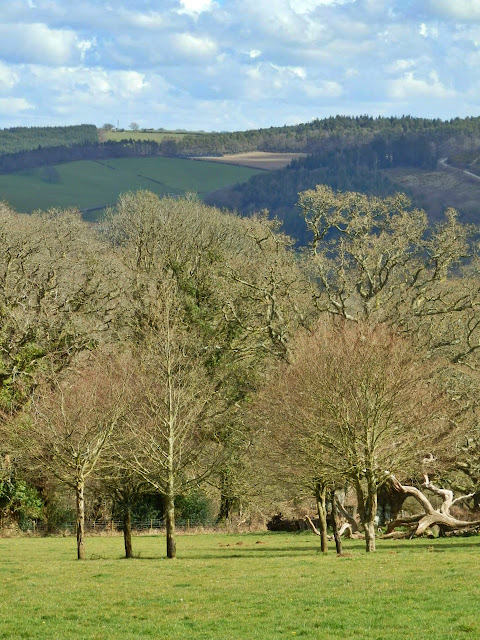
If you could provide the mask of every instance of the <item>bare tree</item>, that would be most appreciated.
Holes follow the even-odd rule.
[[[304,450],[309,450],[311,460],[317,452],[319,468],[312,464],[311,473],[312,481],[323,474],[339,473],[350,480],[356,491],[359,514],[365,533],[367,551],[375,551],[375,523],[378,489],[387,479],[384,471],[406,473],[426,445],[434,446],[445,432],[451,430],[448,411],[449,403],[444,402],[434,383],[432,367],[424,363],[410,343],[400,338],[384,327],[344,322],[338,324],[322,324],[313,335],[306,335],[298,341],[294,362],[288,367],[283,367],[261,394],[259,402],[269,420],[272,438],[286,430],[294,448],[298,444],[298,456],[301,461]]]
[[[85,559],[85,486],[87,481],[97,469],[110,437],[126,410],[128,403],[129,381],[131,372],[120,359],[108,354],[97,353],[91,356],[87,362],[79,364],[63,377],[53,376],[48,383],[38,386],[34,393],[28,414],[20,417],[16,434],[18,447],[43,470],[47,470],[64,484],[74,490],[76,503],[77,558]]]
[[[167,558],[176,557],[175,524],[175,498],[189,488],[197,485],[215,470],[221,450],[215,442],[214,430],[216,414],[221,411],[215,386],[209,378],[204,363],[204,355],[201,343],[197,342],[195,335],[182,318],[182,308],[177,299],[175,281],[171,280],[163,283],[161,296],[157,302],[157,314],[149,335],[145,335],[143,344],[139,348],[135,362],[136,370],[135,398],[126,417],[127,445],[117,452],[126,467],[134,471],[165,499]]]

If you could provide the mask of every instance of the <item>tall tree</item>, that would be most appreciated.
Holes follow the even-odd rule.
[[[175,524],[175,499],[191,487],[196,486],[208,475],[214,472],[222,451],[214,441],[216,415],[220,412],[219,395],[206,370],[202,344],[183,319],[182,308],[177,298],[177,289],[175,281],[171,279],[163,283],[160,297],[157,301],[157,313],[150,331],[139,348],[135,361],[135,397],[130,406],[125,423],[126,442],[130,444],[117,452],[127,469],[132,470],[163,497],[165,506],[167,558],[176,557]]]
[[[278,225],[262,215],[245,220],[206,206],[195,197],[160,199],[152,193],[142,191],[122,195],[116,209],[107,214],[104,229],[105,236],[110,239],[127,270],[129,303],[132,315],[130,325],[134,340],[140,343],[146,340],[156,321],[158,300],[162,298],[165,279],[175,283],[175,295],[181,320],[196,335],[209,379],[225,404],[222,422],[218,422],[215,436],[226,448],[225,466],[219,473],[219,488],[222,495],[222,517],[228,517],[232,506],[238,501],[239,488],[237,480],[241,475],[241,458],[248,446],[250,436],[238,419],[238,407],[258,385],[262,378],[265,365],[276,358],[288,358],[288,342],[298,325],[309,321],[311,299],[307,285],[291,247],[291,241],[278,231]]]
[[[323,474],[339,473],[350,480],[356,491],[359,513],[365,531],[367,551],[375,551],[375,523],[378,488],[387,481],[386,471],[407,474],[426,447],[433,449],[440,443],[442,434],[450,430],[449,411],[450,403],[444,402],[434,383],[432,367],[422,362],[421,354],[416,353],[409,342],[400,338],[384,327],[342,322],[337,325],[328,324],[320,327],[311,335],[306,335],[298,342],[294,361],[289,367],[283,366],[261,395],[259,403],[270,426],[272,439],[285,432],[293,450],[297,447],[299,459],[306,449],[313,463],[311,470],[312,483]],[[315,452],[319,455],[318,463],[314,464]]]
[[[86,362],[80,363],[63,376],[51,376],[47,383],[37,386],[33,395],[29,412],[18,418],[16,433],[17,447],[29,461],[50,473],[75,492],[76,507],[77,558],[82,561],[85,557],[85,486],[87,481],[98,468],[102,456],[112,433],[124,414],[129,403],[130,378],[133,373],[122,358],[98,352]]]

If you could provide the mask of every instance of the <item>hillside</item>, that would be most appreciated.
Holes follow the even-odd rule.
[[[93,125],[78,125],[74,126],[44,127],[18,127],[6,129],[0,129],[0,155],[17,153],[41,148],[61,146],[70,147],[73,145],[94,144],[98,143],[98,133],[97,128]]]
[[[255,175],[257,171],[250,168],[192,161],[185,159],[155,157],[153,158],[131,158],[113,159],[106,161],[82,161],[67,163],[52,167],[47,167],[0,176],[0,200],[6,200],[17,210],[25,212],[52,207],[64,207],[73,206],[83,209],[95,208],[114,203],[120,193],[131,190],[147,189],[161,195],[172,193],[178,195],[188,192],[196,192],[201,197],[213,190],[244,181]],[[99,212],[92,212],[88,217],[96,217]]]

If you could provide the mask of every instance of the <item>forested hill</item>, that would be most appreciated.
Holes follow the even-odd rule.
[[[276,217],[282,221],[284,230],[295,239],[299,245],[305,245],[309,239],[305,222],[296,207],[299,192],[312,189],[319,184],[325,184],[336,190],[349,191],[357,191],[374,195],[385,196],[395,193],[398,189],[383,172],[370,168],[368,161],[362,162],[363,154],[352,152],[327,153],[309,156],[298,161],[293,162],[283,170],[262,173],[252,177],[247,182],[229,187],[211,194],[206,198],[206,203],[223,208],[234,209],[243,214],[247,215],[262,209],[268,209],[271,215]]]
[[[181,140],[171,140],[171,150],[181,154],[200,155],[222,154],[256,150],[282,152],[280,151],[315,153],[321,150],[335,149],[339,146],[365,144],[377,138],[387,142],[402,139],[408,140],[421,138],[432,144],[434,154],[446,154],[480,140],[480,117],[458,118],[447,121],[406,116],[400,118],[360,116],[356,117],[336,116],[320,120],[316,119],[310,122],[296,125],[244,131],[204,134],[200,136],[182,136]]]
[[[4,129],[0,129],[0,155],[9,154],[41,148],[61,146],[70,147],[74,145],[90,143],[98,143],[98,129],[93,125],[83,124],[83,125],[49,127],[19,127]]]

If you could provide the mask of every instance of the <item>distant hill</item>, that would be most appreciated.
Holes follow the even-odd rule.
[[[51,127],[20,127],[0,129],[0,155],[16,153],[33,150],[40,148],[62,146],[70,147],[73,145],[79,145],[97,143],[99,141],[97,128],[93,125],[82,124],[82,125]]]
[[[480,174],[480,117],[458,118],[448,120],[416,118],[410,116],[385,118],[337,116],[296,125],[235,132],[199,133],[178,132],[175,136],[167,132],[115,132],[116,140],[76,142],[74,135],[95,136],[91,126],[42,128],[7,130],[15,133],[25,146],[23,151],[0,155],[0,173],[35,170],[46,165],[56,165],[76,160],[94,160],[102,162],[111,158],[135,158],[151,156],[195,157],[208,156],[214,158],[229,154],[259,152],[308,154],[280,170],[253,175],[246,183],[226,186],[205,196],[208,202],[247,214],[265,208],[284,222],[285,228],[302,245],[306,240],[306,229],[295,208],[299,192],[322,183],[341,190],[354,190],[383,196],[401,189],[412,196],[416,205],[425,207],[431,218],[437,218],[446,207],[456,206],[465,220],[480,222],[479,186],[468,181],[464,175],[453,175],[437,168],[440,158],[448,158],[458,166]],[[53,144],[59,137],[63,136],[61,144]],[[44,146],[38,141],[44,133]]]

